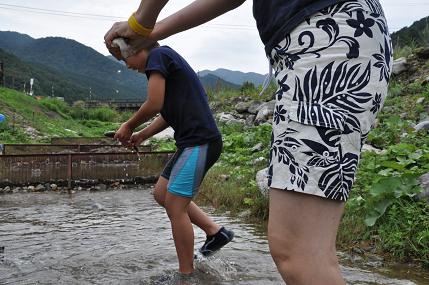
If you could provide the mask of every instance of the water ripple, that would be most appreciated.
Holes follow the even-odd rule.
[[[212,258],[199,258],[196,262],[196,274],[184,281],[176,274],[177,262],[169,221],[163,209],[156,204],[149,190],[136,189],[127,191],[79,192],[71,196],[57,193],[20,193],[0,196],[0,245],[5,247],[4,253],[0,253],[0,284],[7,284],[141,284],[201,284],[210,285],[221,284],[258,285],[283,284],[269,253],[265,234],[257,232],[254,225],[241,222],[236,218],[227,216],[214,216],[215,221],[234,230],[236,234],[234,242]],[[361,269],[342,267],[343,273],[350,284],[385,284],[394,285],[417,284],[410,281],[399,280]],[[196,247],[205,241],[205,234],[199,229],[195,227]]]

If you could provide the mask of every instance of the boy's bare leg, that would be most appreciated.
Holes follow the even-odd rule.
[[[173,236],[179,263],[179,272],[187,274],[192,273],[194,270],[193,266],[194,252],[194,233],[192,224],[188,214],[188,207],[191,201],[191,198],[177,196],[167,192],[165,199],[165,207],[171,223]]]
[[[341,275],[336,254],[336,235],[344,207],[344,203],[321,198],[311,195],[276,189],[270,189],[270,206],[268,232],[268,239],[271,254],[283,279],[289,285],[344,285],[345,283]]]
[[[216,234],[221,227],[217,224],[206,214],[191,200],[188,207],[188,214],[191,222],[200,228],[208,235],[212,235]],[[165,177],[160,177],[155,187],[154,195],[155,199],[160,205],[164,207],[167,190],[168,181]]]

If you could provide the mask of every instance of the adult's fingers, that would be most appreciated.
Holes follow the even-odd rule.
[[[116,38],[120,37],[125,38],[129,38],[135,36],[136,34],[130,29],[127,21],[121,21],[123,22],[118,22],[114,23],[109,31],[105,34],[104,39],[107,44],[111,45],[113,40]]]
[[[116,22],[116,24],[115,22],[106,34],[105,33],[104,40],[107,46],[111,46],[112,44],[113,39],[119,37],[118,32],[118,28],[117,27],[119,22]]]

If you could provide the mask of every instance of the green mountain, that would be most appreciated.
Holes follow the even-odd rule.
[[[393,46],[397,48],[398,47],[402,47],[410,45],[417,46],[429,46],[429,16],[424,18],[423,18],[418,21],[414,22],[410,27],[403,28],[396,32],[391,35],[392,36]]]
[[[250,82],[257,86],[261,85],[266,77],[264,75],[252,72],[244,73],[244,72],[228,70],[229,69],[227,69],[220,68],[213,71],[207,70],[200,71],[199,74],[202,77],[207,76],[205,75],[211,74],[216,76],[224,80],[241,86],[242,84],[246,82]]]
[[[3,49],[0,57],[5,63],[6,80],[11,81],[8,86],[18,90],[23,90],[24,83],[27,82],[27,89],[30,78],[35,78],[34,90],[36,95],[51,96],[53,87],[55,96],[63,97],[69,102],[92,99],[101,101],[112,100],[133,100],[144,101],[146,94],[147,80],[145,76],[129,69],[122,63],[109,56],[105,56],[92,49],[73,40],[56,37],[51,37],[35,39],[27,35],[14,32],[0,32],[0,49]],[[207,89],[220,88],[240,88],[237,84],[226,81],[219,76],[210,74],[199,77],[203,85]]]
[[[133,71],[127,69],[123,64],[111,60],[96,51],[73,40],[62,38],[50,38],[34,39],[28,36],[14,32],[0,32],[0,48],[33,65],[42,66],[46,67],[55,72],[61,77],[79,87],[85,90],[85,96],[70,94],[65,94],[66,101],[73,101],[75,97],[86,98],[89,96],[89,91],[91,89],[92,99],[101,100],[110,100],[115,99],[122,100],[126,99],[143,100],[146,96],[146,91],[147,81],[145,77],[140,75]],[[39,82],[47,80],[41,76],[34,76]],[[56,86],[55,81],[49,84]]]
[[[18,58],[0,49],[0,61],[2,61],[4,66],[4,83],[7,88],[24,91],[24,87],[28,93],[30,89],[30,78],[34,78],[34,86],[33,84],[34,95],[51,96],[53,87],[55,96],[67,98],[69,102],[86,98],[88,93],[87,89],[81,86],[74,84],[74,82],[65,78],[56,71],[38,64],[31,64],[22,61]]]
[[[241,85],[234,84],[230,82],[226,81],[219,77],[212,74],[206,74],[205,76],[201,76],[199,77],[200,81],[206,90],[207,89],[216,90],[224,88],[233,89],[239,89]]]

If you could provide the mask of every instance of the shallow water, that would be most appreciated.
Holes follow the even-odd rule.
[[[4,246],[4,252],[0,254],[0,284],[187,284],[214,284],[283,284],[268,251],[266,237],[253,225],[244,223],[237,218],[226,216],[213,216],[217,222],[234,230],[236,239],[213,258],[198,258],[196,262],[196,273],[188,279],[176,275],[177,261],[168,218],[163,209],[154,202],[148,189],[135,189],[130,190],[97,192],[78,192],[71,195],[52,192],[46,193],[19,193],[0,196],[0,249]],[[427,277],[420,274],[404,274],[394,273],[389,268],[367,269],[342,266],[342,271],[349,284],[388,284],[396,285],[429,284]],[[202,244],[205,238],[204,233],[195,227],[196,247]]]

